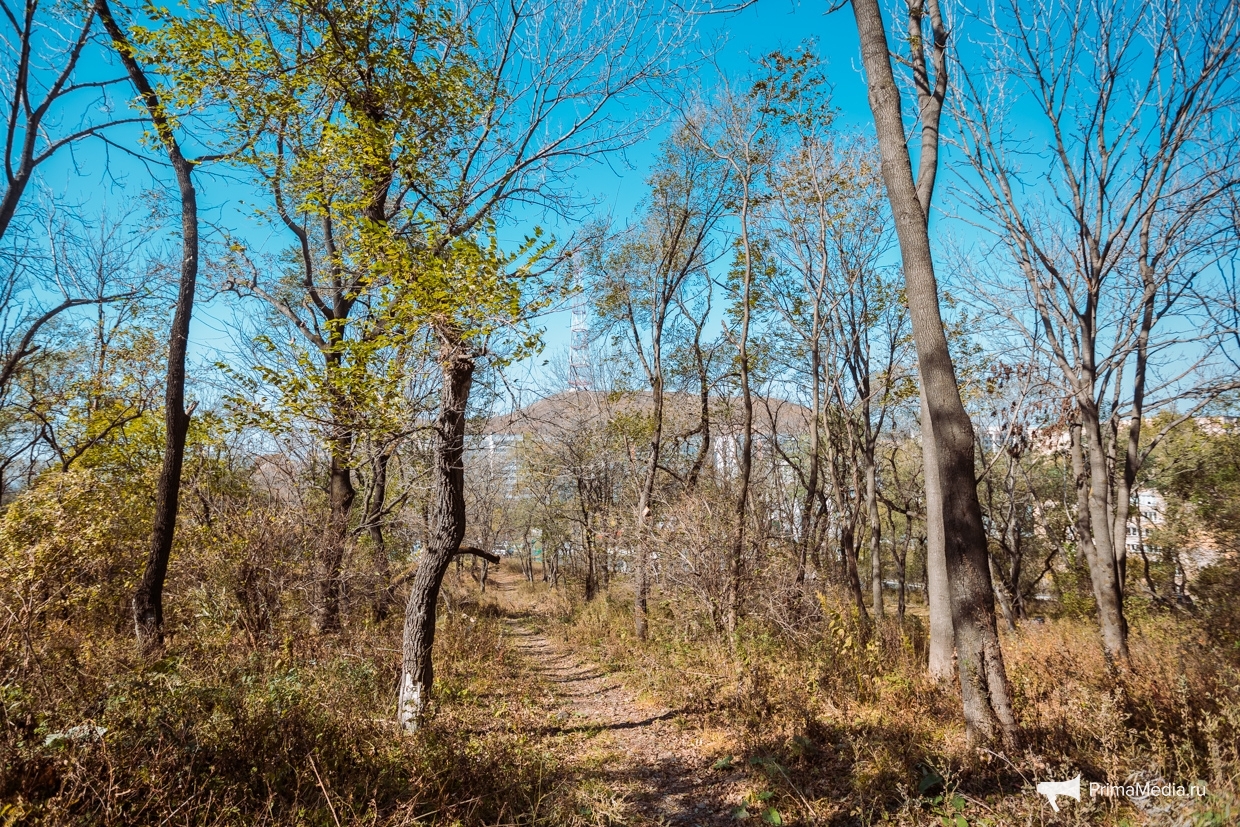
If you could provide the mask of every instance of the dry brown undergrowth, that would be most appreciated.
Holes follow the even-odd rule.
[[[842,608],[846,602],[824,597],[820,612],[789,629],[750,620],[737,636],[735,650],[671,600],[658,603],[651,642],[637,646],[631,632],[631,610],[623,592],[585,606],[561,597],[555,612],[559,638],[583,649],[722,742],[718,757],[747,767],[752,789],[765,788],[785,823],[1006,824],[1151,824],[1216,825],[1240,823],[1240,673],[1189,618],[1154,615],[1133,622],[1133,669],[1113,680],[1088,619],[1027,623],[1003,641],[1026,743],[1021,755],[980,754],[967,747],[954,693],[934,686],[923,674],[918,622],[912,617],[903,633],[891,620],[868,639]],[[1056,816],[1032,788],[1037,780],[1066,780],[1079,772],[1087,782],[1167,782],[1205,787],[1208,797],[1125,801],[1085,797]]]
[[[1188,619],[1156,614],[1133,622],[1134,669],[1113,687],[1089,622],[1069,619],[1029,625],[1003,641],[1029,749],[1018,756],[978,756],[965,746],[954,697],[923,677],[916,620],[902,631],[889,623],[867,639],[831,595],[794,627],[747,620],[732,647],[673,601],[655,602],[650,643],[634,643],[628,604],[621,589],[585,607],[540,584],[482,597],[467,575],[453,589],[438,640],[438,712],[419,737],[402,737],[391,726],[399,616],[374,626],[358,611],[344,636],[322,640],[311,637],[292,612],[280,616],[264,644],[241,632],[234,618],[182,610],[170,620],[176,633],[161,661],[139,663],[124,628],[84,633],[69,615],[0,622],[0,824],[483,825],[722,824],[747,813],[744,823],[859,824],[1224,824],[1236,822],[1240,720],[1237,671]],[[1088,780],[1204,782],[1209,798],[1122,803],[1099,798],[1068,804],[1057,817],[1031,789],[1033,780],[1069,778],[1078,771]],[[513,625],[539,634],[574,680],[596,665],[581,682],[558,681],[524,645]],[[636,714],[641,728],[608,729]]]
[[[344,635],[316,640],[302,623],[282,620],[274,630],[275,646],[254,646],[236,626],[216,618],[178,613],[170,624],[175,631],[163,658],[145,663],[134,658],[132,640],[123,632],[86,634],[51,616],[23,631],[12,621],[0,627],[0,824],[88,825],[278,825],[551,824],[557,762],[534,734],[543,727],[537,689],[521,666],[491,604],[476,601],[476,586],[467,581],[442,617],[438,640],[438,702],[433,719],[416,738],[401,735],[392,723],[400,616],[371,626],[360,611]]]

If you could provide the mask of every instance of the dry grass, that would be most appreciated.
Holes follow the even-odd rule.
[[[282,643],[275,648],[254,648],[245,636],[206,617],[184,618],[164,658],[154,662],[137,661],[127,635],[74,634],[69,624],[53,623],[42,636],[21,638],[10,624],[0,653],[0,824],[89,825],[272,825],[555,824],[548,802],[557,782],[555,759],[530,732],[529,682],[516,665],[493,606],[460,595],[441,622],[437,645],[439,693],[435,716],[416,737],[405,736],[392,724],[401,618],[374,627],[357,618],[345,636],[319,640],[291,621],[276,628]]]
[[[676,720],[701,747],[704,773],[714,760],[743,768],[751,816],[775,808],[787,824],[869,825],[1236,824],[1240,783],[1240,672],[1195,619],[1146,613],[1132,623],[1133,671],[1117,678],[1109,673],[1088,618],[1031,623],[1003,641],[1027,746],[1019,755],[978,754],[967,747],[953,689],[937,687],[923,675],[924,625],[912,616],[903,629],[890,621],[866,635],[840,596],[828,593],[794,619],[771,612],[747,618],[734,642],[717,635],[689,603],[664,596],[652,604],[652,639],[639,645],[632,636],[630,606],[622,587],[588,605],[540,584],[522,585],[501,605],[466,577],[455,587],[437,639],[437,712],[417,737],[403,736],[391,724],[400,618],[371,624],[360,597],[346,635],[324,639],[311,636],[296,611],[277,612],[264,634],[256,635],[202,591],[205,577],[169,596],[174,634],[164,659],[140,662],[123,627],[89,628],[71,613],[0,625],[0,824],[489,825],[647,824],[632,806],[568,759],[546,731],[546,691],[519,661],[500,620],[504,612],[537,611],[536,624],[582,650],[584,657],[621,673],[630,686],[680,711]],[[1055,816],[1031,788],[1035,780],[1068,778],[1080,771],[1085,780],[1153,780],[1205,784],[1209,797],[1132,803],[1088,798]]]
[[[1094,625],[1086,618],[1029,623],[1003,640],[1026,747],[1018,756],[975,752],[966,743],[954,688],[938,688],[925,676],[922,625],[912,617],[903,630],[890,620],[872,635],[864,635],[841,596],[822,595],[819,610],[800,620],[749,618],[732,644],[710,633],[685,603],[656,601],[650,641],[636,645],[628,596],[618,593],[587,606],[561,602],[558,632],[686,714],[724,750],[739,749],[732,761],[747,765],[754,790],[768,790],[787,823],[856,824],[1066,824],[1155,824],[1220,825],[1240,822],[1240,670],[1213,645],[1196,620],[1157,614],[1135,620],[1132,631],[1133,670],[1117,677],[1106,668]],[[1132,802],[1088,797],[1055,815],[1033,789],[1035,781],[1069,778],[1079,771],[1086,782],[1164,781],[1205,787],[1209,796]]]

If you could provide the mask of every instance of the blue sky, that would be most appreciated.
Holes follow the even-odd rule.
[[[715,45],[713,63],[705,66],[695,82],[708,86],[722,72],[735,77],[750,71],[754,59],[777,49],[789,50],[813,40],[831,84],[841,129],[870,132],[870,120],[852,15],[848,7],[828,15],[826,2],[803,4],[787,0],[761,0],[739,13],[702,16],[699,20],[701,43]],[[168,170],[155,168],[160,184],[151,180],[151,168],[113,149],[89,142],[78,145],[72,155],[64,153],[43,168],[42,179],[48,189],[89,215],[108,207],[113,210],[145,190],[170,185]],[[264,199],[222,167],[201,170],[197,180],[204,237],[212,235],[211,225],[224,226],[256,247],[284,247],[289,241],[249,217],[254,205]],[[578,189],[599,199],[601,210],[622,221],[631,214],[643,195],[647,168],[666,129],[660,127],[644,143],[630,149],[623,158],[613,156],[579,171]],[[247,330],[264,312],[256,301],[243,305],[213,295],[214,275],[204,268],[191,335],[191,359],[207,365],[233,349],[238,332]],[[546,352],[542,358],[553,358],[568,345],[569,312],[550,313],[544,320]],[[118,76],[119,69],[99,55],[88,56],[83,67],[93,77]],[[175,201],[173,197],[166,204],[171,213],[166,239],[169,250],[178,245]],[[114,132],[113,139],[121,143],[137,143],[138,129]],[[545,216],[533,216],[507,230],[516,237]],[[566,235],[571,226],[547,227],[558,236]]]
[[[789,0],[761,0],[738,13],[703,16],[700,23],[701,43],[714,49],[712,62],[702,67],[693,84],[710,85],[722,72],[736,78],[750,71],[756,59],[777,50],[789,51],[809,41],[814,44],[830,83],[833,103],[838,110],[836,124],[841,130],[871,134],[872,128],[853,17],[848,7],[827,15],[828,2],[799,3]],[[667,127],[656,130],[645,143],[627,152],[624,158],[596,164],[579,177],[580,188],[601,198],[603,211],[609,211],[618,223],[633,214],[645,192],[645,176]],[[570,313],[565,310],[548,315],[544,320],[546,351],[535,363],[563,356],[568,346]]]

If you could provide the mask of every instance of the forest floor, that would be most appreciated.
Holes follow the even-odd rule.
[[[502,566],[488,579],[488,591],[508,612],[504,623],[533,680],[543,689],[553,724],[534,734],[548,738],[547,747],[555,754],[574,789],[578,813],[588,821],[607,823],[714,826],[736,823],[734,815],[750,785],[739,767],[715,766],[728,755],[729,735],[677,710],[659,704],[627,685],[622,674],[608,672],[562,641],[542,633],[543,619],[549,607],[524,588],[521,575]]]

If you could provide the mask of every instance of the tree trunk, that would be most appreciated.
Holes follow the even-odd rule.
[[[929,614],[929,648],[928,671],[934,682],[943,684],[953,681],[956,669],[954,661],[955,646],[950,595],[948,585],[942,513],[943,507],[939,476],[931,471],[938,466],[928,407],[923,389],[921,396],[921,427],[923,451],[923,471],[926,496],[926,596]]]
[[[877,493],[877,467],[872,454],[866,457],[866,498],[869,527],[869,541],[871,564],[871,578],[872,606],[874,618],[879,621],[884,615],[881,548],[881,527]]]
[[[1008,630],[1012,632],[1016,632],[1016,622],[1013,596],[1007,584],[992,557],[990,561],[992,570],[992,581],[995,586],[995,595]]]
[[[1022,567],[1022,547],[1016,498],[1015,468],[1017,460],[1015,456],[1009,456],[1007,472],[1004,481],[1004,488],[1007,499],[1007,511],[1005,518],[1003,544],[1009,558],[1009,568],[1007,573],[992,572],[992,576],[996,575],[1000,586],[997,590],[997,596],[1009,631],[1016,631],[1016,620],[1022,616],[1020,582]]]
[[[901,550],[896,558],[896,562],[898,586],[898,598],[897,613],[899,624],[903,626],[906,614],[907,602],[907,565],[908,553],[912,543],[913,531],[913,513],[906,513],[906,528],[904,541]]]
[[[653,418],[653,429],[650,441],[650,449],[642,487],[637,504],[637,565],[634,602],[635,633],[639,641],[646,641],[648,632],[649,551],[647,533],[648,523],[652,515],[653,494],[661,451],[661,441],[663,422],[663,383],[659,331],[656,331],[653,347],[653,369],[651,375]]]
[[[133,602],[136,635],[140,650],[147,653],[159,650],[163,643],[163,590],[176,526],[183,461],[190,416],[184,405],[187,349],[199,261],[199,246],[196,192],[192,180],[193,163],[184,157],[162,103],[136,59],[126,35],[114,18],[106,0],[95,0],[94,7],[147,111],[175,174],[181,201],[182,252],[178,295],[169,336],[165,386],[165,442],[162,464],[155,497],[154,517],[148,556]]]
[[[1116,496],[1112,538],[1120,595],[1120,610],[1126,586],[1127,560],[1127,524],[1130,501],[1141,465],[1140,442],[1144,411],[1144,401],[1150,333],[1155,322],[1154,303],[1158,287],[1147,256],[1143,256],[1140,270],[1145,288],[1142,305],[1142,320],[1137,340],[1133,378],[1132,409],[1128,425],[1128,436],[1124,459],[1116,486]],[[1151,223],[1148,219],[1142,223],[1141,245],[1148,250]],[[1126,628],[1125,624],[1125,645],[1126,649]]]
[[[597,592],[597,577],[595,555],[595,548],[590,527],[591,517],[583,505],[583,518],[582,533],[583,547],[585,554],[585,569],[584,598],[587,603],[593,601]]]
[[[973,428],[960,396],[942,320],[927,222],[927,209],[919,198],[906,142],[899,90],[894,78],[883,20],[877,0],[852,0],[880,150],[883,176],[896,225],[920,374],[928,407],[937,463],[926,471],[937,475],[943,495],[943,532],[964,715],[971,743],[989,743],[999,739],[1010,749],[1017,747],[1017,729],[996,626],[993,591],[981,510],[976,491]]]
[[[382,523],[386,497],[388,470],[394,447],[389,447],[382,450],[375,459],[372,485],[366,520],[368,534],[371,540],[375,571],[375,584],[372,599],[372,609],[375,620],[380,622],[387,618],[395,602],[395,596],[392,590],[390,564],[386,547]]]
[[[611,564],[611,549],[610,540],[602,546],[601,567],[601,578],[600,587],[605,592],[609,592],[610,586]]]
[[[451,338],[443,346],[441,360],[443,379],[440,413],[436,424],[433,475],[432,530],[413,580],[406,608],[403,635],[403,657],[398,706],[398,721],[407,731],[415,731],[423,719],[433,687],[432,651],[435,633],[437,601],[443,578],[464,537],[466,514],[463,460],[466,411],[475,365],[473,357],[465,353],[457,342]]]
[[[849,486],[843,481],[836,441],[837,436],[828,426],[826,436],[827,460],[831,473],[833,497],[835,506],[835,512],[839,520],[840,551],[843,570],[843,577],[849,588],[862,621],[868,623],[869,615],[865,605],[863,591],[860,579],[856,543],[856,509],[850,509],[845,493]]]
[[[316,630],[321,634],[339,631],[341,627],[342,567],[349,535],[348,521],[356,494],[349,465],[352,448],[352,435],[338,434],[332,438],[330,446],[331,456],[328,493],[330,510],[322,547],[315,587],[314,622]]]
[[[1088,480],[1086,500],[1092,539],[1085,547],[1093,592],[1096,601],[1104,649],[1108,661],[1114,666],[1125,666],[1129,661],[1126,620],[1123,615],[1122,592],[1118,574],[1117,557],[1112,547],[1108,476],[1105,452],[1102,446],[1102,435],[1096,408],[1092,403],[1079,406],[1082,418],[1083,441],[1087,441],[1088,465],[1081,477]]]
[[[851,518],[846,518],[841,528],[840,544],[848,583],[858,611],[859,618],[864,622],[868,623],[869,617],[864,599],[864,595],[859,575],[858,557],[856,547],[855,526]]]
[[[751,388],[748,344],[752,310],[753,250],[750,237],[750,180],[745,175],[740,206],[741,245],[744,259],[742,283],[740,325],[737,338],[739,383],[742,402],[742,430],[738,447],[739,471],[738,490],[734,514],[736,525],[729,557],[725,610],[725,625],[734,642],[740,615],[740,595],[743,576],[747,518],[752,470],[753,442],[753,402]]]
[[[819,492],[821,437],[820,419],[821,413],[821,388],[819,379],[822,368],[821,350],[815,338],[810,345],[811,416],[810,423],[810,439],[808,454],[809,467],[805,479],[805,490],[800,518],[800,548],[795,582],[799,592],[803,586],[811,547],[815,542],[813,523]]]
[[[701,473],[710,454],[711,444],[710,399],[711,388],[707,366],[701,346],[701,327],[695,327],[693,350],[698,383],[699,421],[698,431],[700,435],[699,447],[687,477],[685,487],[687,492],[693,492],[698,484]]]

